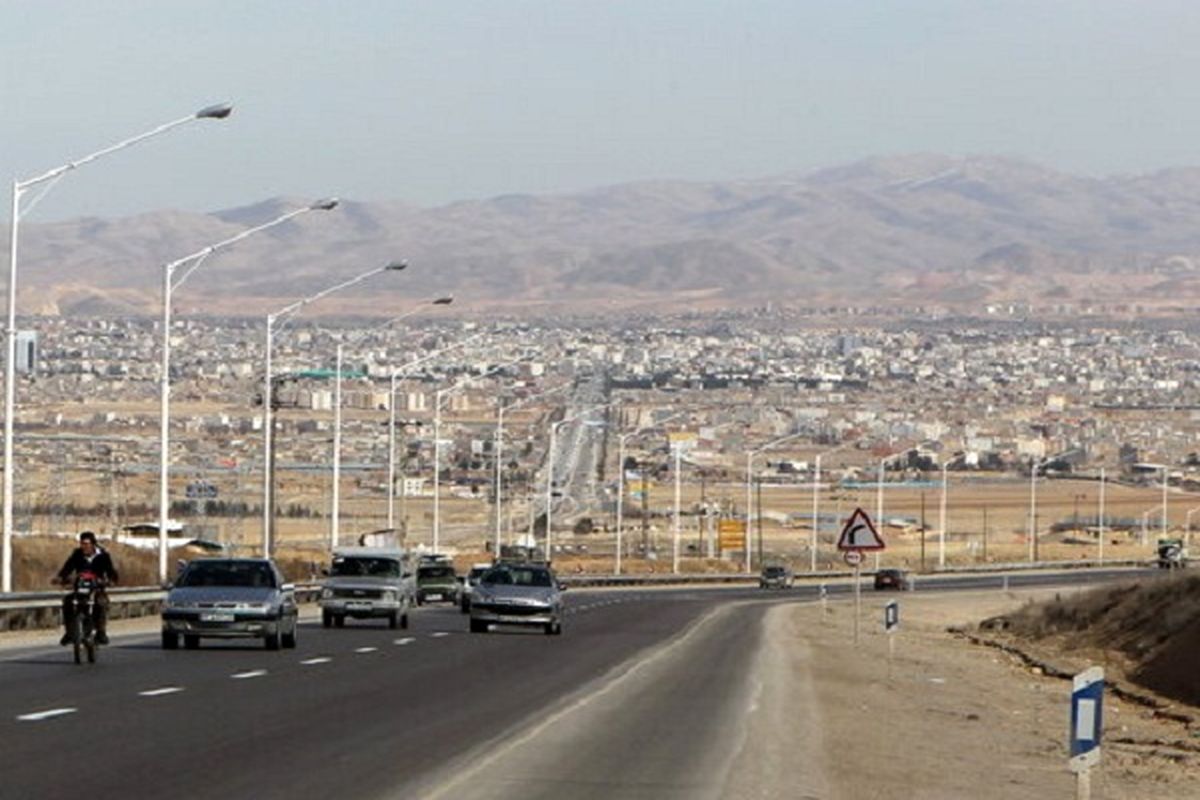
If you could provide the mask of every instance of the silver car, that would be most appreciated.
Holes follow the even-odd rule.
[[[268,650],[277,650],[281,647],[292,648],[296,647],[298,614],[293,585],[286,582],[272,560],[259,558],[206,558],[192,561],[183,570],[167,595],[162,612],[162,648],[176,650],[181,635],[186,648],[198,648],[201,637],[224,638],[262,638]]]
[[[385,618],[390,628],[408,628],[408,611],[413,603],[414,592],[412,575],[405,557],[399,550],[356,547],[339,549],[334,554],[328,578],[324,581],[320,599],[323,626],[327,628],[333,626],[342,627],[346,618]]]
[[[562,605],[561,592],[565,589],[548,566],[532,564],[501,564],[484,573],[471,593],[470,610],[470,632],[485,633],[492,624],[541,627],[546,635],[557,635],[562,633]]]

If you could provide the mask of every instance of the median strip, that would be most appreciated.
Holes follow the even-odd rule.
[[[77,708],[58,708],[49,710],[17,716],[17,721],[41,721],[77,712]]]

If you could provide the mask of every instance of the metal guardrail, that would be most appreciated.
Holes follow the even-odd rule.
[[[0,631],[58,627],[61,622],[61,605],[66,591],[0,593]],[[161,612],[162,603],[168,593],[160,587],[113,587],[106,590],[109,597],[109,618],[113,619],[155,615]],[[316,601],[322,585],[314,583],[296,584],[295,589],[298,602],[305,603]]]
[[[558,577],[569,587],[592,588],[634,586],[650,587],[661,586],[758,584],[759,574],[739,572],[704,574],[563,574]],[[0,631],[57,627],[60,623],[60,611],[64,591],[0,593]],[[1109,568],[1148,567],[1156,563],[1153,559],[1129,560],[1022,562],[958,566],[922,573],[909,571],[926,579],[944,575]],[[115,587],[108,590],[110,601],[109,616],[114,619],[159,614],[167,592],[159,587]],[[794,573],[797,580],[847,579],[855,574],[849,570]],[[302,603],[316,602],[321,589],[320,583],[297,583],[295,589],[298,601]],[[863,570],[861,574],[868,577],[874,575],[874,570]]]
[[[758,583],[759,573],[735,573],[625,574],[621,575],[603,574],[560,574],[559,578],[566,584],[573,587],[652,586],[694,584],[705,585],[747,583]],[[1129,560],[1020,562],[957,566],[923,572],[907,570],[912,574],[927,578],[943,575],[970,574],[999,572],[1036,571],[1107,568],[1146,567],[1154,565],[1154,560]],[[813,572],[795,572],[794,579],[799,580],[841,579],[853,577],[854,571],[842,569]],[[875,569],[865,569],[860,572],[864,576],[874,576]]]

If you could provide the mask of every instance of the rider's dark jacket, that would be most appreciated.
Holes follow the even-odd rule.
[[[97,551],[89,563],[81,548],[76,548],[64,563],[58,574],[59,580],[65,582],[81,572],[89,571],[106,580],[110,583],[117,583],[118,576],[110,556],[107,551],[97,547]]]

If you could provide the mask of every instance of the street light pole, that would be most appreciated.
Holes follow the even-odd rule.
[[[495,503],[494,536],[494,552],[497,559],[501,557],[502,517],[502,459],[504,424],[504,415],[507,410],[513,410],[534,400],[559,391],[565,388],[570,384],[564,383],[559,385],[525,397],[506,405],[501,405],[498,410],[494,449],[494,491]]]
[[[334,293],[355,285],[379,273],[404,270],[407,266],[407,261],[393,261],[329,287],[315,294],[289,304],[279,311],[266,317],[264,396],[264,456],[263,505],[263,549],[264,557],[270,558],[274,543],[272,539],[273,506],[274,502],[271,471],[269,467],[273,453],[273,431],[274,419],[272,405],[272,356],[275,324],[286,320],[308,305]]]
[[[676,442],[673,447],[674,453],[674,463],[673,468],[674,476],[674,503],[673,526],[673,565],[672,570],[673,574],[679,574],[680,546],[680,528],[681,520],[680,516],[681,492],[681,485],[680,474],[682,466],[682,448],[680,443]]]
[[[753,460],[755,456],[772,448],[808,434],[808,431],[801,431],[781,437],[769,442],[757,449],[747,452],[746,477],[746,521],[744,533],[744,545],[745,549],[744,570],[748,574],[751,570],[751,520],[753,509],[752,483],[753,475]],[[761,516],[761,508],[757,510]]]
[[[340,508],[340,468],[341,452],[342,386],[343,345],[339,342],[336,349],[336,362],[334,396],[334,421],[333,452],[330,538],[331,546],[331,551],[338,546],[339,540]]]
[[[1102,565],[1104,561],[1105,535],[1105,499],[1106,481],[1105,468],[1100,468],[1100,478],[1098,507],[1098,560]]]
[[[387,516],[389,529],[394,529],[395,525],[394,505],[395,497],[396,462],[396,440],[395,431],[397,423],[396,416],[398,382],[400,377],[406,374],[412,369],[446,353],[465,346],[483,336],[482,332],[461,341],[432,352],[392,371],[389,398],[389,432],[388,497],[388,509]]]
[[[558,427],[578,420],[590,413],[599,409],[605,408],[612,403],[605,403],[586,408],[572,416],[551,424],[549,434],[549,449],[547,455],[546,521],[545,542],[545,556],[548,561],[552,561],[552,514],[554,477],[554,454]]]
[[[450,386],[435,393],[434,460],[434,507],[432,541],[433,552],[437,552],[440,545],[440,481],[441,441],[440,432],[442,399],[464,388],[479,379],[492,376],[524,360],[528,355],[520,358],[511,360],[475,376],[470,376]]]
[[[47,184],[30,206],[29,210],[67,173],[90,162],[194,121],[205,119],[224,119],[232,113],[232,105],[220,104],[204,108],[194,113],[166,123],[88,155],[25,180],[14,180],[12,185],[6,334],[5,395],[4,422],[2,540],[0,546],[3,568],[0,578],[0,592],[12,592],[12,557],[14,469],[13,457],[15,406],[16,308],[18,261],[19,224],[21,219],[21,197],[24,192],[42,184]]]
[[[159,486],[159,580],[164,583],[167,579],[169,511],[169,424],[172,299],[173,293],[182,286],[209,256],[257,233],[270,229],[311,211],[334,209],[339,202],[334,198],[329,198],[289,212],[265,223],[247,229],[235,235],[164,265],[163,275],[162,339],[160,377],[160,463]],[[190,264],[178,280],[174,280],[176,271]]]

